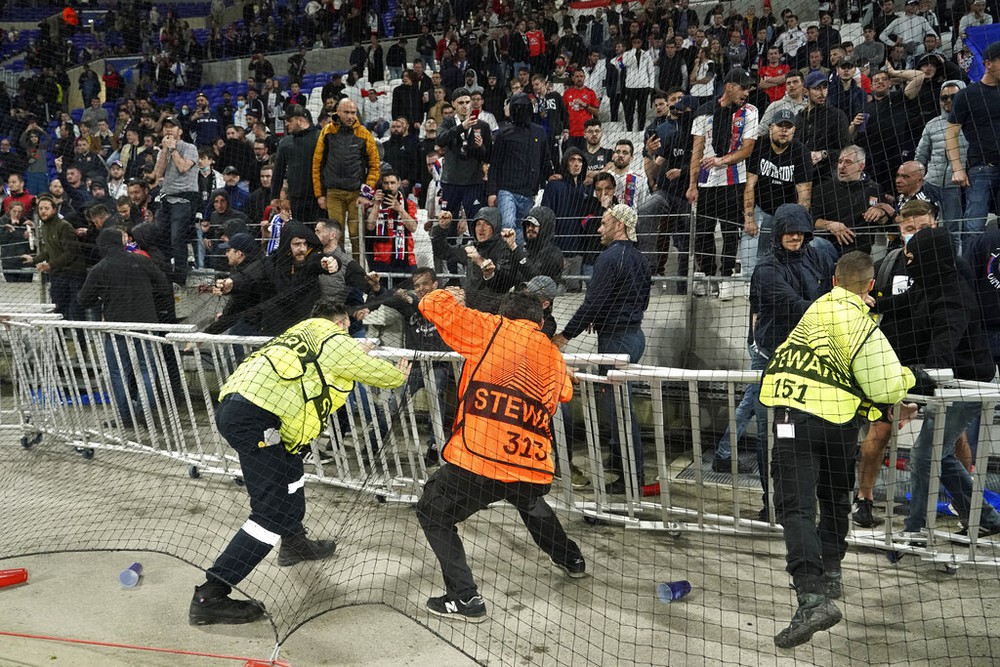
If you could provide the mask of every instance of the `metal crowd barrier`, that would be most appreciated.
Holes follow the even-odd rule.
[[[225,475],[241,482],[238,458],[220,437],[214,424],[217,390],[244,355],[268,340],[261,337],[215,336],[194,332],[194,327],[61,321],[33,314],[30,319],[11,318],[7,322],[23,447],[32,447],[46,437],[69,446],[86,459],[102,450],[163,457],[187,466],[190,476]],[[563,471],[551,493],[552,504],[582,515],[585,520],[677,535],[686,532],[777,537],[779,529],[772,513],[767,522],[740,518],[746,508],[736,466],[725,485],[707,480],[701,466],[705,447],[701,408],[721,383],[725,385],[729,429],[735,433],[735,405],[744,385],[760,381],[757,372],[698,371],[627,364],[625,355],[565,355],[569,365],[578,369],[575,402],[583,416],[569,424],[564,419],[573,412],[558,410],[554,418],[555,455]],[[346,409],[331,417],[325,432],[311,444],[306,466],[308,481],[371,493],[382,501],[413,503],[429,473],[423,457],[428,439],[444,444],[448,428],[437,397],[456,390],[438,385],[435,364],[450,366],[449,385],[460,377],[460,355],[381,347],[370,354],[388,360],[410,358],[425,387],[426,406],[420,409],[407,385],[393,391],[356,385]],[[891,510],[880,530],[853,530],[848,539],[855,545],[885,551],[893,561],[909,553],[951,571],[963,564],[1000,565],[999,543],[977,539],[980,520],[979,502],[974,502],[968,539],[935,529],[944,419],[939,419],[935,433],[926,546],[900,542],[893,536]],[[601,389],[612,391],[621,443],[631,442],[630,412],[636,382],[649,388],[653,437],[645,448],[647,460],[655,461],[656,481],[640,489],[631,446],[622,447],[627,482],[624,497],[605,492],[604,445],[599,427]],[[667,445],[665,407],[669,396],[685,394],[689,414],[695,498],[679,492],[676,469],[687,457],[672,455]],[[984,438],[1000,395],[998,385],[957,381],[941,376],[937,395],[910,399],[944,407],[957,400],[982,402]],[[571,483],[568,428],[585,438],[591,490],[577,491]],[[114,404],[110,375],[111,362],[120,367],[127,358],[134,370],[123,382],[133,428],[127,428]],[[973,498],[982,499],[989,447],[979,446]],[[888,473],[888,496],[891,509],[896,486],[897,430],[894,426]],[[732,492],[732,511],[725,500],[709,500],[708,490]],[[732,460],[739,459],[738,440],[732,439]],[[111,335],[120,337],[120,346],[105,344]]]

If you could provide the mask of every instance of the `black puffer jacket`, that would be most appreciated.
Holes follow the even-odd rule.
[[[773,233],[773,250],[755,268],[751,281],[751,315],[757,315],[754,339],[761,351],[769,355],[783,342],[813,302],[831,289],[834,264],[831,256],[810,246],[813,227],[812,217],[805,208],[797,204],[783,204],[775,211]],[[800,250],[792,252],[785,249],[781,242],[783,235],[802,231],[804,239]]]
[[[916,233],[907,244],[907,250],[912,256],[908,269],[913,285],[906,294],[923,303],[927,316],[921,327],[928,342],[920,360],[926,368],[952,369],[956,378],[984,382],[992,381],[997,369],[991,357],[987,338],[983,330],[977,296],[969,281],[957,264],[951,237],[947,230],[939,228],[926,228]]]
[[[78,295],[79,304],[86,308],[101,304],[103,321],[156,323],[172,321],[174,310],[173,288],[166,277],[151,260],[138,254],[126,252],[123,243],[121,230],[117,228],[108,228],[101,231],[97,238],[97,246],[103,258],[90,271],[85,282]]]
[[[288,134],[279,142],[276,154],[270,195],[272,199],[279,199],[285,179],[288,183],[288,196],[292,198],[313,198],[312,171],[312,163],[316,145],[320,132],[316,126],[311,126],[305,130]]]

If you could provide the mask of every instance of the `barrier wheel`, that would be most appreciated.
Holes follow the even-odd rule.
[[[378,503],[381,504],[385,504],[387,501],[386,495],[376,494],[376,498]]]
[[[678,530],[668,530],[667,533],[670,537],[674,538],[678,538],[682,535],[682,531]]]
[[[244,479],[240,476],[234,476],[233,479],[233,483],[238,486],[243,487],[245,484]]]
[[[191,465],[188,470],[188,474],[191,479],[200,479],[201,475],[197,465]]]
[[[94,456],[94,449],[87,447],[77,447],[73,449],[85,459],[90,461]]]
[[[605,522],[603,520],[593,517],[585,515],[583,519],[585,523],[592,526],[596,526],[605,525]]]
[[[43,434],[39,432],[29,437],[28,435],[23,435],[20,439],[20,443],[23,448],[29,449],[42,440]]]
[[[958,566],[954,564],[950,563],[943,563],[939,565],[939,571],[945,574],[950,575],[955,575],[958,570]]]
[[[904,553],[896,551],[890,551],[886,553],[886,557],[889,562],[895,564],[902,560]]]

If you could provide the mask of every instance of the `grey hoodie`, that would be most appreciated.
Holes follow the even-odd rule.
[[[948,124],[947,118],[949,114],[943,113],[928,122],[924,129],[915,152],[914,159],[923,164],[926,169],[925,182],[940,188],[959,187],[951,182],[953,171],[947,158],[945,147],[945,134]],[[964,132],[959,132],[959,139],[960,159],[962,164],[966,164],[969,144]],[[956,86],[961,90],[967,86],[961,81],[953,80],[942,83],[942,88],[949,86]]]

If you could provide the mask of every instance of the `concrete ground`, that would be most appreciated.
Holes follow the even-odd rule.
[[[589,577],[569,580],[532,546],[515,513],[503,507],[483,511],[460,527],[471,565],[489,607],[490,620],[478,626],[441,620],[422,610],[425,599],[442,591],[439,571],[409,505],[381,504],[366,493],[309,485],[307,523],[312,535],[336,536],[339,554],[327,562],[278,569],[271,554],[245,583],[244,593],[266,602],[274,624],[191,628],[185,621],[193,585],[246,516],[246,492],[223,477],[188,478],[178,463],[154,456],[98,450],[94,459],[85,460],[49,438],[27,451],[7,439],[0,449],[0,567],[28,567],[31,579],[27,585],[0,590],[0,630],[266,659],[277,637],[285,640],[280,656],[294,665],[368,664],[615,665],[856,665],[911,664],[988,665],[1000,651],[1000,639],[992,629],[1000,603],[997,569],[966,567],[949,576],[911,556],[895,566],[877,551],[852,550],[845,561],[845,621],[794,651],[777,651],[771,640],[794,612],[794,597],[783,569],[784,547],[773,531],[758,530],[739,536],[694,531],[675,537],[608,524],[589,525],[578,513],[560,512],[567,530],[587,556]],[[212,658],[139,652],[124,648],[86,647],[0,636],[0,665],[119,665],[213,664]],[[694,588],[689,597],[666,606],[655,597],[657,582],[688,579]],[[144,563],[143,582],[131,591],[120,588],[116,574],[135,560]],[[689,485],[674,485],[674,506],[695,508],[699,497]],[[724,511],[727,500],[706,488],[703,498],[710,510]],[[173,553],[174,558],[141,549]]]

